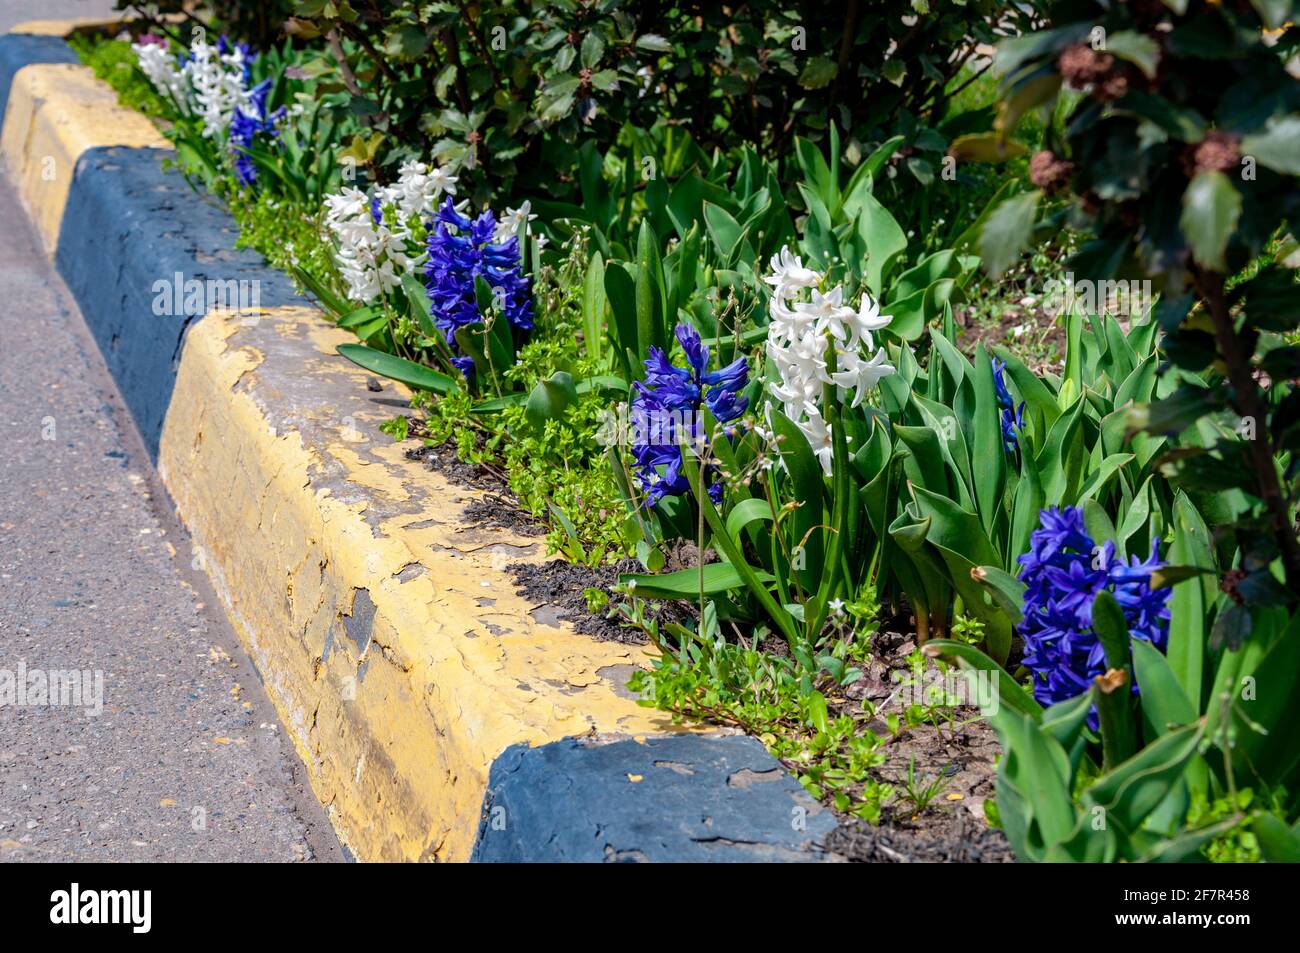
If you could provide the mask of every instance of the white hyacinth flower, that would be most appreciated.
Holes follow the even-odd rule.
[[[244,63],[243,54],[237,49],[224,56],[219,55],[217,47],[200,37],[192,41],[189,58],[181,69],[191,88],[196,113],[203,120],[203,136],[210,138],[224,138],[236,110],[251,106],[251,95],[244,81],[243,71]]]
[[[355,187],[345,187],[338,193],[325,196],[325,226],[335,242],[335,262],[347,287],[347,298],[367,306],[398,287],[405,276],[419,274],[427,259],[427,248],[415,236],[433,215],[444,193],[454,195],[456,178],[447,166],[433,168],[419,160],[409,160],[400,166],[397,182],[373,189],[373,196]],[[462,214],[467,202],[457,207]],[[378,205],[378,215],[372,210],[376,201]]]
[[[800,257],[793,254],[787,246],[783,246],[780,252],[770,259],[769,264],[772,274],[762,280],[774,287],[779,292],[783,289],[792,289],[816,287],[822,279],[822,275],[804,266]]]
[[[873,345],[872,332],[882,329],[888,325],[892,319],[892,315],[880,315],[879,305],[864,289],[857,311],[852,313],[847,322],[850,332],[848,347],[853,348],[861,344],[869,351]]]
[[[835,387],[834,398],[858,408],[884,376],[895,372],[883,349],[875,349],[873,333],[888,325],[891,316],[881,315],[878,303],[865,291],[854,308],[841,285],[824,290],[825,276],[808,267],[785,246],[769,262],[771,273],[762,280],[773,288],[769,309],[770,322],[765,351],[780,380],[769,387],[769,396],[780,404],[784,413],[805,435],[825,474],[830,476],[833,459],[833,433],[823,410],[827,387]]]
[[[185,77],[177,64],[176,58],[172,55],[166,45],[159,43],[134,43],[131,48],[135,52],[140,68],[158,92],[170,99],[183,114],[190,115],[191,109],[188,86]]]

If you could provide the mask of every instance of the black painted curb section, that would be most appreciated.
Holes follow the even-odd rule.
[[[532,748],[520,744],[506,750],[493,765],[473,860],[479,862],[813,862],[829,859],[819,843],[837,825],[832,813],[814,800],[751,736],[676,735],[596,744],[572,739]]]
[[[87,150],[78,161],[61,224],[55,264],[78,303],[133,416],[151,456],[156,461],[162,429],[174,385],[185,332],[200,315],[187,300],[187,288],[202,287],[205,295],[209,280],[233,290],[226,300],[235,301],[240,289],[263,309],[288,305],[311,306],[296,294],[288,277],[268,267],[260,255],[250,249],[234,250],[238,229],[230,214],[209,196],[196,193],[176,170],[163,170],[162,161],[174,154],[162,149],[104,147]]]

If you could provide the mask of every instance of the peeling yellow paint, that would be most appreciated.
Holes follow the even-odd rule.
[[[647,654],[639,647],[603,642],[537,621],[500,566],[501,546],[523,562],[545,559],[539,540],[495,528],[462,525],[461,511],[482,492],[458,486],[404,458],[403,449],[376,429],[394,413],[395,386],[386,387],[381,404],[366,388],[367,373],[335,355],[335,346],[353,337],[328,325],[313,311],[280,309],[251,327],[215,313],[198,322],[188,335],[161,443],[159,470],[203,554],[205,565],[238,632],[254,658],[320,798],[345,843],[363,860],[467,859],[474,840],[489,768],[505,747],[591,734],[637,735],[676,730],[665,716],[619,695],[600,669],[642,664]]]
[[[172,148],[147,118],[118,104],[115,91],[95,78],[89,67],[72,64],[32,64],[19,69],[13,78],[0,135],[0,153],[12,183],[33,221],[49,255],[55,254],[60,227],[77,159],[90,148],[110,146]]]

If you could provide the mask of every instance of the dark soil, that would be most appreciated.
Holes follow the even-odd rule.
[[[436,446],[418,445],[406,451],[405,455],[410,460],[422,462],[427,469],[439,472],[452,482],[469,487],[508,493],[508,482],[499,470],[482,464],[466,463],[459,459],[455,446],[449,443]]]
[[[951,716],[906,729],[886,745],[887,762],[874,772],[875,780],[893,785],[897,794],[883,809],[879,826],[836,811],[841,825],[827,841],[827,848],[851,861],[874,862],[974,861],[987,862],[1013,860],[1010,848],[1002,833],[988,827],[983,814],[983,802],[992,795],[999,748],[995,733],[974,708],[953,708]],[[890,737],[883,719],[890,714],[901,714],[906,704],[898,698],[900,687],[893,672],[908,672],[907,657],[916,647],[910,635],[886,629],[874,637],[872,658],[864,668],[865,676],[843,691],[842,697],[829,698],[834,714],[860,715],[864,701],[877,707],[877,718],[868,726],[881,737]],[[925,806],[919,806],[907,798],[909,768],[915,788],[924,788],[944,777],[941,788]]]
[[[520,508],[515,498],[507,493],[494,493],[472,502],[464,509],[466,519],[479,525],[507,528],[523,535],[534,536],[544,536],[547,531],[546,526],[530,513]]]
[[[594,588],[609,593],[617,583],[620,574],[644,572],[644,568],[635,559],[626,559],[614,564],[593,568],[581,566],[558,559],[541,564],[516,563],[506,567],[513,577],[519,592],[528,599],[554,607],[558,618],[568,621],[576,631],[601,641],[612,641],[628,644],[648,644],[649,640],[641,629],[625,626],[609,616],[609,607],[597,614],[588,610],[585,589]],[[645,619],[663,624],[669,622],[683,623],[691,616],[690,607],[684,603],[654,602],[644,606]],[[613,606],[619,598],[615,593],[608,605]],[[713,554],[711,550],[706,553],[706,559]]]
[[[618,564],[594,569],[556,559],[542,564],[517,563],[508,566],[520,593],[529,600],[554,606],[558,617],[570,622],[576,631],[602,641],[612,641],[630,644],[646,644],[648,640],[641,630],[625,627],[604,616],[590,613],[584,592],[588,588],[597,588],[607,592],[617,583],[619,572],[640,572],[643,568],[634,560],[625,560]]]
[[[1014,857],[1004,834],[954,810],[948,816],[926,817],[917,822],[874,825],[856,818],[840,818],[840,824],[826,840],[824,847],[851,862],[900,863],[952,862],[959,863],[999,863],[1014,862]]]
[[[958,308],[954,315],[959,328],[958,339],[955,343],[959,350],[969,358],[973,358],[977,345],[982,343],[989,354],[995,346],[1006,346],[1021,359],[1030,370],[1037,374],[1062,372],[1066,346],[1066,333],[1063,322],[1057,321],[1054,316],[1040,309],[1029,312],[1016,308],[1009,308],[995,321],[977,321],[964,309]],[[1015,328],[1025,328],[1023,334],[1015,336]]]

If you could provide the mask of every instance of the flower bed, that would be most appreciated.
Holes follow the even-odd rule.
[[[850,855],[962,857],[1079,860],[1294,858],[1300,749],[1282,728],[1299,704],[1294,439],[1296,155],[1300,106],[1288,5],[1098,5],[1082,20],[1076,3],[968,10],[955,34],[946,15],[881,10],[853,23],[835,58],[799,44],[832,28],[785,15],[728,32],[711,74],[688,66],[715,23],[584,6],[493,23],[400,9],[362,22],[307,5],[265,52],[188,23],[80,49],[128,103],[161,120],[185,174],[228,202],[246,242],[291,276],[355,342],[338,346],[341,356],[416,393],[384,430],[445,469],[476,466],[543,528],[549,548],[586,570],[563,583],[568,597],[658,650],[629,683],[647,705],[750,732],[848,823],[837,837]],[[1188,79],[1209,56],[1241,67],[1194,96]],[[847,77],[889,90],[873,109],[849,100]],[[990,82],[970,40],[1001,40]],[[701,127],[683,95],[722,109],[713,127]],[[1005,338],[978,324],[988,314],[1022,316]],[[746,97],[775,110],[767,120],[747,110]]]

